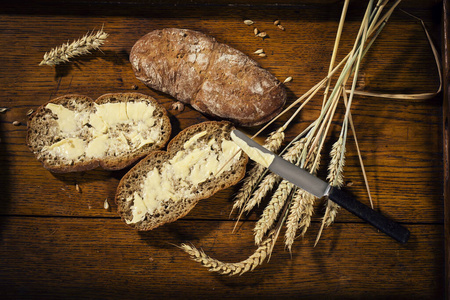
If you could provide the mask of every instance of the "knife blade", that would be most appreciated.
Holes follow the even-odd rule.
[[[236,129],[231,132],[231,138],[250,158],[266,167],[274,173],[279,175],[283,178],[300,188],[320,198],[325,196],[342,207],[391,237],[401,243],[406,243],[410,236],[410,231],[398,223],[388,218],[360,202],[350,195],[339,188],[333,187],[329,184],[321,179],[311,174],[306,170],[285,160],[256,142],[239,130]]]

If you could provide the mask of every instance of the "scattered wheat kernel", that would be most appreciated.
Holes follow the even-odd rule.
[[[256,28],[254,28],[254,34],[257,35],[259,34],[259,30]]]
[[[263,38],[267,36],[267,33],[265,32],[261,32],[257,34],[257,36]]]
[[[292,81],[293,78],[290,76],[286,78],[283,83],[286,83]]]
[[[77,184],[79,183],[76,183],[75,188],[77,192],[81,193],[81,189],[79,185]]]
[[[26,114],[26,116],[31,116],[29,115],[33,114],[34,110],[32,109],[28,110],[28,112]]]
[[[244,20],[244,24],[249,25],[251,25],[255,23],[251,20]]]
[[[136,85],[132,85],[131,88],[133,90],[137,90],[138,88],[138,86]]]
[[[259,54],[264,53],[264,50],[263,49],[259,49],[255,51],[254,54]]]
[[[279,20],[275,20],[274,23],[275,27],[276,26],[280,24],[280,21]]]
[[[5,107],[1,108],[0,109],[0,113],[3,113],[7,111],[9,109]]]
[[[277,25],[277,26],[280,30],[284,31],[286,29],[280,24]]]
[[[154,260],[153,256],[152,258],[151,256],[149,259],[150,262],[153,262]]]
[[[21,123],[19,121],[15,121],[11,123],[15,126],[19,126]]]
[[[104,202],[104,209],[107,209],[105,210],[109,209],[109,205],[107,197]]]
[[[265,57],[268,56],[264,53],[257,54],[261,57]]]
[[[352,187],[353,183],[352,181],[348,181],[346,184],[346,186],[350,187],[351,185]]]

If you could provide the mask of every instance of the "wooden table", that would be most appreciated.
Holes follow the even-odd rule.
[[[195,298],[252,298],[403,299],[439,299],[445,297],[447,262],[444,232],[444,174],[449,174],[443,163],[447,117],[446,93],[427,100],[399,100],[359,96],[355,98],[352,112],[376,210],[401,223],[411,231],[410,242],[401,245],[342,209],[334,225],[325,229],[317,246],[313,244],[320,226],[324,206],[318,205],[312,224],[304,238],[297,239],[291,254],[284,249],[283,238],[278,239],[269,262],[241,276],[231,277],[209,272],[175,246],[184,242],[191,243],[213,257],[224,261],[235,262],[245,259],[255,250],[252,230],[264,204],[240,223],[237,231],[232,233],[237,215],[229,216],[236,187],[230,188],[202,201],[184,218],[149,232],[133,232],[119,219],[113,199],[118,182],[127,170],[111,172],[98,169],[75,174],[53,174],[44,169],[25,145],[27,113],[55,97],[71,93],[85,94],[95,99],[103,93],[136,91],[154,96],[169,112],[175,133],[191,125],[208,119],[188,106],[182,113],[172,109],[173,99],[164,94],[150,90],[135,78],[128,60],[130,50],[135,41],[151,30],[167,27],[182,27],[201,31],[250,55],[282,81],[290,75],[294,80],[286,85],[290,103],[326,76],[343,1],[191,1],[65,1],[46,0],[37,2],[11,1],[0,8],[0,107],[8,107],[7,111],[0,114],[0,293],[2,298]],[[439,85],[436,64],[420,23],[398,9],[363,62],[358,90],[397,93],[435,92]],[[95,52],[58,67],[38,66],[44,53],[56,46],[102,27],[110,36],[100,52]],[[410,1],[401,2],[400,8],[423,19],[438,49],[443,48],[443,1]],[[349,191],[367,205],[368,200],[354,142],[349,138],[345,175]],[[351,1],[338,58],[342,58],[351,48],[365,8],[365,1]],[[320,96],[308,105],[287,132],[287,142],[317,117],[322,102]],[[242,23],[251,18],[259,28],[270,35],[264,40],[254,37],[253,28]],[[341,121],[337,118],[330,133],[330,142],[339,134]],[[323,154],[324,160],[319,176],[325,176],[330,143]],[[257,48],[264,48],[267,58],[252,54]],[[278,18],[286,30],[280,31],[272,24]],[[105,199],[110,208],[104,209]]]

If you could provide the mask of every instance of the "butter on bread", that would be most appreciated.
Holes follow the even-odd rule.
[[[107,170],[117,170],[125,168],[153,151],[161,149],[166,145],[169,140],[171,132],[171,124],[165,108],[150,96],[138,93],[109,93],[101,96],[95,101],[86,96],[73,94],[62,96],[52,100],[38,108],[30,117],[28,122],[27,143],[30,149],[47,170],[57,173],[84,171],[100,167]]]
[[[215,38],[198,31],[175,28],[163,28],[165,29],[151,31],[136,42],[130,51],[130,61],[136,78],[151,88],[168,94],[185,104],[189,104],[198,111],[216,119],[227,120],[242,126],[257,126],[270,120],[280,112],[286,101],[287,94],[283,85],[267,70],[263,68],[254,60],[240,51],[222,43],[217,42]]]
[[[235,184],[244,177],[248,158],[231,139],[230,134],[234,127],[229,121],[210,121],[190,126],[182,131],[170,141],[166,151],[154,151],[137,164],[123,177],[118,186],[115,199],[118,208],[118,212],[124,222],[129,226],[138,230],[150,230],[167,223],[172,222],[184,216],[202,199],[210,197],[217,192]]]

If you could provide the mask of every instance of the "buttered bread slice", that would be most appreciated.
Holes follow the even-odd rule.
[[[181,132],[170,141],[166,151],[156,151],[150,154],[133,167],[122,179],[119,184],[116,195],[116,200],[119,215],[126,224],[138,230],[150,230],[166,223],[174,221],[184,216],[202,199],[208,198],[218,191],[235,184],[244,176],[247,157],[231,139],[230,134],[233,127],[231,123],[224,121],[220,122],[212,121],[191,126]]]
[[[171,132],[171,125],[165,109],[152,97],[138,93],[115,93],[102,95],[95,102],[88,97],[80,95],[68,95],[57,98],[40,107],[35,113],[31,115],[28,123],[27,144],[38,160],[50,171],[60,173],[90,170],[99,166],[107,170],[117,170],[125,168],[149,153],[163,148],[169,140]]]

